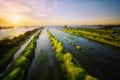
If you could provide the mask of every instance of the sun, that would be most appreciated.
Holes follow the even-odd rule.
[[[11,15],[10,17],[9,15],[9,20],[12,25],[13,25],[15,29],[19,26],[19,22],[20,23],[22,19],[21,16],[17,15]]]
[[[17,24],[21,21],[21,18],[17,16],[12,16],[11,19],[12,23],[16,25]]]

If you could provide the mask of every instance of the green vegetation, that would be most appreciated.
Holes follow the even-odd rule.
[[[118,29],[108,29],[100,28],[102,29],[98,28],[76,28],[78,29],[72,28],[65,28],[61,31],[65,32],[78,36],[84,37],[89,39],[97,41],[111,45],[118,47],[120,47],[120,30]]]
[[[73,46],[82,53],[86,54],[86,51],[81,48],[81,46],[77,45],[76,45],[71,41],[68,43]],[[91,49],[94,49],[90,47],[88,47]]]
[[[77,45],[76,48],[76,49],[80,50],[81,48],[81,47]]]
[[[40,30],[39,33],[37,33],[27,46],[26,48],[18,58],[13,62],[12,62],[10,66],[5,72],[1,78],[1,80],[24,80],[25,78],[25,76],[27,72],[27,70],[31,62],[33,57],[34,57],[34,53],[33,55],[36,44],[36,41],[40,34]]]
[[[68,43],[71,45],[74,46],[74,43],[72,41]]]
[[[67,36],[68,39],[72,39],[72,37],[71,36]]]
[[[7,39],[0,40],[0,71],[4,69],[6,68],[4,67],[8,67],[7,66],[13,58],[13,57],[15,53],[20,47],[21,45],[25,43],[25,41],[26,41],[37,31],[39,30],[37,29],[33,29],[35,30],[25,32],[25,33],[11,39],[5,38]]]
[[[60,64],[62,72],[63,73],[65,78],[67,79],[65,80],[97,80],[97,79],[89,75],[88,74],[80,65],[77,61],[71,54],[72,53],[70,53],[64,49],[63,44],[62,46],[62,42],[61,42],[54,37],[51,33],[52,32],[48,31],[48,35],[50,39],[51,44],[53,45],[52,49],[56,52],[56,56]],[[78,48],[80,48],[79,46]]]

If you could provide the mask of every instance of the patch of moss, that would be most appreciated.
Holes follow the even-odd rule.
[[[81,50],[82,53],[86,53],[85,50]]]
[[[86,75],[86,76],[85,80],[97,80],[99,79],[94,78],[89,75]]]
[[[81,47],[77,45],[76,48],[76,49],[80,50],[81,48]]]
[[[71,45],[74,46],[74,43],[72,41],[68,43]]]

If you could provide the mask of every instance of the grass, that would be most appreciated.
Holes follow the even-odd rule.
[[[82,49],[79,45],[75,45],[72,41],[68,43],[73,46],[82,53],[86,55],[86,51]],[[89,47],[87,48],[94,49],[90,47]]]
[[[2,79],[5,80],[17,80],[15,79],[20,80],[19,74],[20,76],[23,72],[22,68],[18,67],[19,68],[16,68],[7,76]],[[21,79],[22,79],[22,78],[21,77]]]
[[[72,41],[68,43],[71,45],[74,46],[74,43]]]
[[[0,65],[1,65],[5,62],[12,56],[13,56],[16,51],[21,47],[17,46],[12,49],[10,50],[12,51],[5,53],[9,55],[4,55],[4,57],[1,61],[0,59]]]
[[[78,64],[77,60],[70,54],[72,53],[70,53],[64,49],[63,44],[62,46],[62,42],[61,42],[54,37],[49,30],[48,32],[47,30],[48,34],[48,35],[50,39],[50,41],[53,46],[52,50],[53,49],[55,51],[56,57],[58,60],[60,64],[62,72],[66,80],[87,80],[88,73],[79,65],[81,64]],[[91,78],[89,79],[93,80],[97,80],[97,79],[91,76],[90,75]],[[80,49],[80,46],[77,47]]]
[[[26,48],[23,52],[10,66],[6,71],[2,77],[1,80],[24,80],[25,76],[26,73],[31,62],[33,57],[35,56],[33,56],[34,54],[33,55],[36,44],[35,46],[36,43],[35,43],[40,34],[40,31],[39,34],[38,32],[27,46]]]
[[[68,39],[72,39],[72,37],[71,36],[67,36]]]
[[[28,40],[37,30],[38,32],[38,29],[33,29],[35,30],[25,32],[25,33],[18,36],[19,37],[15,37],[12,39],[6,39],[0,40],[0,71],[5,69],[10,62],[11,62],[13,57],[16,52],[20,47],[23,43],[24,45],[24,42]]]
[[[103,29],[97,28],[99,29],[95,28],[77,28],[79,29],[72,28],[74,29],[70,28],[72,29],[69,28],[65,28],[61,31],[65,32],[78,36],[84,37],[89,39],[97,41],[103,43],[118,47],[120,47],[120,30],[118,29]]]
[[[76,49],[80,50],[82,48],[80,46],[76,45]]]

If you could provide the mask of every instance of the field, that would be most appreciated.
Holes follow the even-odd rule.
[[[120,29],[112,28],[104,28],[100,27],[94,28],[81,27],[73,28],[63,27],[65,28],[53,27],[44,27],[46,28],[41,28],[29,29],[27,30],[22,34],[12,36],[12,38],[4,35],[4,38],[0,38],[0,80],[114,80],[119,79],[120,71],[120,67],[119,69],[120,63]]]

